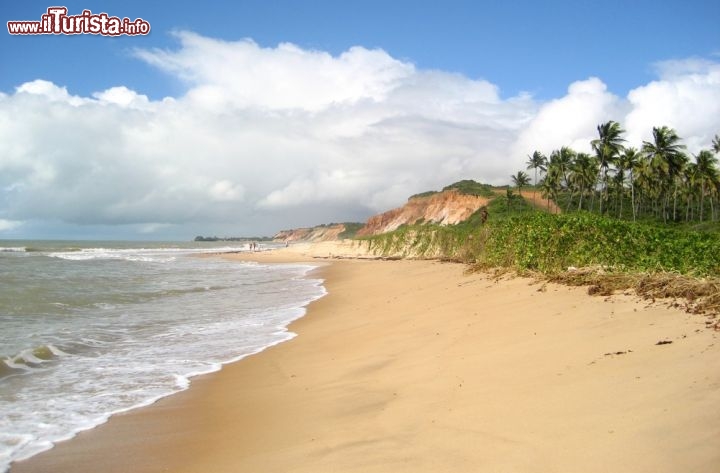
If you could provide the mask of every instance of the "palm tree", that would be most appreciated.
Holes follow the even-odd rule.
[[[575,151],[568,147],[563,147],[559,150],[554,150],[551,154],[548,163],[548,168],[552,167],[556,169],[565,186],[568,186],[569,182],[568,176],[571,166],[576,154]]]
[[[558,193],[561,187],[561,183],[560,174],[556,168],[548,167],[548,171],[544,178],[540,180],[541,195],[547,199],[547,204],[548,212],[550,209],[550,199],[554,200],[556,204],[556,209],[558,209],[557,200]]]
[[[550,212],[550,200],[553,195],[553,191],[554,189],[553,185],[548,178],[548,174],[540,180],[539,185],[541,192],[541,197],[546,198],[547,207],[547,211]]]
[[[569,192],[571,185],[569,175],[574,160],[576,156],[576,152],[568,147],[563,147],[557,152],[555,159],[555,165],[564,183],[565,187]],[[572,203],[572,192],[570,192],[568,202],[565,210],[567,211]]]
[[[689,162],[683,167],[681,178],[683,186],[682,186],[681,191],[686,203],[685,220],[689,222],[694,218],[694,213],[693,200],[695,196],[702,193],[697,191],[701,180],[699,175],[697,163]],[[702,200],[702,195],[699,199]]]
[[[641,205],[645,202],[651,203],[656,202],[656,198],[659,194],[660,182],[650,160],[645,155],[641,155],[641,159],[633,170],[634,181],[634,185],[638,190],[638,199],[636,203],[636,212],[640,212]]]
[[[535,188],[533,192],[533,202],[535,199],[536,188],[538,183],[538,168],[542,171],[546,171],[547,159],[542,153],[536,150],[533,154],[528,156],[527,167],[528,170],[533,169],[535,173],[534,178],[534,184]]]
[[[638,166],[641,156],[637,149],[633,147],[628,147],[623,150],[618,159],[618,172],[621,188],[623,185],[625,171],[629,172],[630,185],[631,191],[631,202],[633,213],[633,221],[636,220],[635,206],[634,177],[634,169]],[[622,217],[622,199],[621,197],[619,216]]]
[[[696,162],[694,163],[696,172],[696,177],[700,184],[700,221],[704,221],[704,198],[708,189],[707,185],[716,187],[720,182],[720,172],[717,168],[718,159],[708,150],[702,150],[695,158]]]
[[[674,186],[673,220],[676,216],[676,201],[678,184],[677,180],[680,175],[683,168],[687,162],[687,158],[683,152],[685,146],[680,143],[680,138],[674,129],[663,126],[663,127],[653,127],[653,142],[643,141],[642,151],[647,155],[653,166],[659,173],[662,181],[664,185],[661,190],[665,200],[663,208],[663,218],[667,222],[668,192],[668,187]]]
[[[570,170],[570,180],[578,190],[579,195],[578,210],[582,209],[583,200],[586,190],[591,190],[595,183],[598,171],[597,161],[589,154],[580,152],[576,154]]]
[[[527,168],[535,171],[533,199],[539,188],[550,209],[550,199],[558,203],[559,194],[567,198],[566,208],[588,209],[596,213],[594,202],[598,196],[600,213],[611,213],[622,219],[626,213],[625,198],[630,197],[633,220],[649,217],[665,221],[682,219],[682,205],[685,205],[685,221],[715,221],[720,215],[716,208],[720,208],[720,134],[715,134],[710,148],[701,151],[691,160],[681,139],[675,130],[667,126],[653,127],[651,140],[643,141],[640,149],[625,146],[623,137],[625,132],[617,121],[608,121],[597,126],[598,138],[591,141],[592,154],[578,153],[566,146],[551,152],[548,157],[537,151],[527,157]],[[519,172],[512,177],[519,194],[530,179],[525,173]],[[709,201],[709,212],[704,208]],[[577,195],[578,203],[572,206]],[[681,208],[678,213],[678,200]]]
[[[516,175],[511,176],[513,182],[518,189],[518,193],[522,199],[521,192],[522,188],[530,183],[530,179],[528,175],[523,171],[519,171]]]
[[[596,127],[600,138],[591,141],[591,145],[596,154],[600,165],[598,180],[602,174],[604,197],[600,202],[600,214],[603,212],[602,206],[603,200],[607,200],[607,176],[610,165],[613,164],[624,147],[622,144],[625,140],[620,136],[625,132],[617,122],[611,120]]]

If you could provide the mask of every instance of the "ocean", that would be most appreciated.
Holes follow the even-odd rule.
[[[106,421],[112,414],[143,406],[187,388],[194,376],[219,370],[224,363],[235,361],[293,337],[286,325],[304,314],[306,305],[326,294],[321,280],[307,275],[314,266],[301,264],[267,265],[193,256],[205,253],[247,251],[247,244],[222,242],[193,243],[50,241],[0,241],[0,473],[8,470],[12,461],[24,459],[51,448],[53,444]]]

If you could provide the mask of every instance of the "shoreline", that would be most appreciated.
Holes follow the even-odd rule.
[[[125,471],[147,472],[322,471],[717,471],[720,461],[715,441],[720,435],[720,347],[715,333],[704,329],[702,318],[623,295],[592,299],[583,289],[546,284],[544,292],[522,278],[495,281],[479,274],[465,275],[463,265],[431,261],[317,260],[340,253],[311,255],[306,248],[292,248],[226,258],[265,262],[309,262],[323,265],[310,273],[324,278],[327,295],[309,305],[306,314],[287,328],[300,336],[228,365],[214,373],[194,378],[189,389],[137,410],[115,416],[105,423],[30,459],[13,465],[10,473]]]

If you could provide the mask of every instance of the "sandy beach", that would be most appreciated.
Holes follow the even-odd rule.
[[[325,279],[328,295],[310,305],[307,315],[290,326],[298,337],[193,381],[190,389],[149,406],[113,417],[110,421],[25,462],[14,464],[11,473],[171,472],[175,473],[274,472],[720,472],[720,333],[705,328],[705,318],[621,294],[609,298],[587,296],[587,289],[540,284],[521,278],[492,279],[482,274],[466,274],[463,265],[430,261],[388,261],[336,259],[361,255],[356,248],[296,245],[282,250],[231,257],[268,262],[312,261],[319,266],[314,274]]]

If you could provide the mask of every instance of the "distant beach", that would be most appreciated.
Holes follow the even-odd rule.
[[[114,416],[102,425],[29,460],[12,465],[11,473],[213,472],[551,472],[717,472],[720,467],[720,353],[719,332],[705,328],[704,318],[669,307],[661,300],[651,303],[623,293],[608,297],[588,297],[586,288],[558,286],[516,277],[494,279],[482,273],[468,274],[464,265],[434,261],[347,259],[366,255],[358,246],[329,243],[317,245],[295,245],[273,251],[223,256],[240,261],[309,262],[319,266],[309,276],[323,279],[328,295],[310,304],[307,315],[288,327],[299,336],[212,373],[193,379],[189,390],[162,399],[152,405]]]

